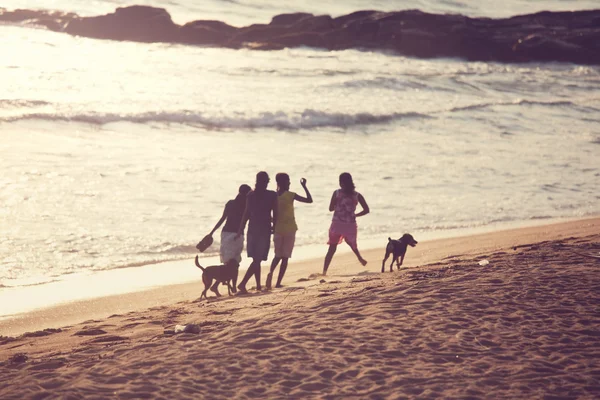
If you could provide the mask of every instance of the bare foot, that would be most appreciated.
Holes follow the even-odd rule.
[[[240,283],[237,288],[239,293],[242,294],[246,294],[248,293],[246,289],[245,285],[241,285]]]
[[[367,265],[367,261],[366,260],[361,258],[360,260],[359,258],[359,260],[362,265],[362,266],[366,266]]]
[[[272,273],[270,273],[267,275],[266,284],[266,289],[269,290],[271,289],[272,281]]]

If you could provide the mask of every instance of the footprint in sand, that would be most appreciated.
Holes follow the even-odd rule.
[[[221,311],[217,310],[213,310],[209,311],[209,314],[216,315],[229,315],[233,314],[233,310],[225,310]]]
[[[25,353],[17,353],[15,354],[9,358],[9,362],[12,364],[18,364],[27,362],[29,358]]]
[[[129,338],[121,336],[114,335],[111,335],[107,336],[102,336],[94,339],[86,343],[101,343],[112,342],[125,341],[129,340]]]
[[[60,359],[50,360],[37,363],[30,367],[28,369],[32,371],[53,370],[60,368],[67,364],[67,363],[66,359],[62,358]]]
[[[5,344],[10,343],[17,340],[17,338],[12,337],[0,336],[0,346],[5,345]]]
[[[130,323],[122,326],[119,328],[123,330],[126,329],[130,329],[142,324],[141,322],[134,322],[132,323]]]
[[[264,302],[266,303],[261,303],[260,306],[264,307],[271,306],[275,306],[280,304],[281,303],[271,302]]]
[[[44,330],[32,332],[27,332],[22,335],[23,338],[34,337],[41,337],[50,335],[56,333],[62,332],[62,330],[60,329],[44,329]]]
[[[85,329],[75,333],[74,336],[94,336],[106,334],[107,332],[101,329]]]
[[[333,293],[329,293],[325,292],[327,293],[322,293],[316,296],[319,297],[325,297],[333,295]]]

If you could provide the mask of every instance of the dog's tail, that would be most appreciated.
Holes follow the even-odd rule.
[[[388,237],[388,241],[391,242],[392,241],[391,237]]]
[[[195,260],[195,265],[203,271],[205,270],[199,263],[198,259],[198,255],[196,255]]]

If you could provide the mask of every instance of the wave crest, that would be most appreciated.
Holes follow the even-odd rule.
[[[0,107],[5,108],[10,108],[15,107],[13,108],[27,107],[31,108],[40,106],[49,105],[50,103],[46,101],[40,100],[15,99],[0,99]]]
[[[0,121],[13,122],[24,120],[37,120],[77,122],[95,125],[102,125],[121,122],[126,122],[142,124],[149,123],[185,124],[212,130],[238,129],[245,130],[268,128],[283,130],[291,130],[312,129],[325,127],[346,128],[364,125],[383,124],[401,120],[432,118],[431,116],[414,112],[383,114],[359,113],[355,114],[331,113],[309,109],[307,109],[300,113],[289,114],[281,111],[277,112],[265,112],[255,116],[243,116],[238,117],[226,116],[206,116],[201,113],[188,111],[160,112],[147,112],[136,114],[98,113],[71,114],[31,113],[5,118]]]
[[[468,111],[486,109],[491,107],[504,106],[531,106],[554,107],[575,107],[597,111],[599,110],[590,106],[586,106],[570,101],[540,101],[521,99],[520,100],[505,102],[488,102],[457,107],[452,108],[447,111],[452,112]]]

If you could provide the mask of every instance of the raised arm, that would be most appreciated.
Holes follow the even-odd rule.
[[[331,198],[329,207],[329,211],[333,212],[335,210],[336,200],[336,192],[334,191]]]
[[[300,182],[306,194],[306,197],[299,196],[298,194],[295,194],[294,200],[305,203],[312,203],[313,201],[312,197],[306,185],[306,179],[302,178]]]
[[[368,205],[366,202],[366,201],[363,196],[359,193],[358,196],[358,201],[361,206],[362,206],[363,210],[359,213],[354,216],[358,217],[363,216],[367,214],[369,214],[370,210]]]
[[[227,217],[228,212],[228,208],[226,204],[222,216],[220,219],[209,234],[211,237],[217,229],[223,224]]]

